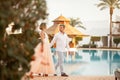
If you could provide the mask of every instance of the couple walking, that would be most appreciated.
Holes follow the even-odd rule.
[[[35,54],[33,56],[33,60],[31,61],[30,76],[31,77],[33,77],[33,74],[38,74],[42,76],[48,76],[50,74],[54,74],[52,75],[57,76],[55,69],[56,70],[59,66],[60,68],[61,77],[62,76],[66,76],[66,77],[68,76],[64,71],[63,67],[64,55],[66,52],[65,48],[69,48],[68,42],[69,44],[68,37],[64,31],[65,29],[65,25],[63,24],[59,24],[59,32],[56,34],[55,35],[52,41],[51,42],[50,44],[48,38],[48,37],[45,31],[46,29],[46,25],[45,23],[41,23],[40,27],[41,31],[40,33],[41,41],[36,47],[35,50]],[[54,65],[51,52],[50,47],[51,47],[55,44],[53,43],[56,43],[56,53],[58,56],[58,60],[56,65],[54,67]]]

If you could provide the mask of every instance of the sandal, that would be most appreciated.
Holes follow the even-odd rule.
[[[33,72],[31,72],[29,76],[31,78],[33,78]]]
[[[43,74],[43,77],[47,77],[49,75],[47,74]]]

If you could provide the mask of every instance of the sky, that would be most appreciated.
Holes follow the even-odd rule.
[[[95,5],[99,3],[99,0],[45,0],[47,1],[48,13],[49,13],[48,20],[48,27],[53,25],[53,22],[52,21],[61,15],[65,16],[67,18],[80,18],[81,22],[82,21],[84,27],[85,25],[86,29],[87,30],[80,29],[82,28],[76,28],[83,33],[93,35],[105,35],[109,34],[109,9],[101,10]],[[120,10],[116,9],[115,8],[113,16],[113,20],[116,20],[116,16],[119,15],[120,17]]]

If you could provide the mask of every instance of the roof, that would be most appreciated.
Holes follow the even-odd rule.
[[[53,21],[53,22],[58,21],[70,21],[70,20],[61,15],[62,16],[60,16],[54,20]]]
[[[75,28],[68,24],[65,24],[66,28],[65,26],[65,33],[70,36],[88,36],[84,34],[79,31]],[[46,34],[52,35],[57,34],[55,33],[59,32],[59,26],[58,25],[60,24],[54,24],[54,25],[48,28],[46,32],[48,33]]]
[[[70,20],[61,15],[59,17],[54,20],[53,19],[54,25],[50,27],[46,30],[47,34],[52,35],[57,34],[55,33],[59,32],[59,25],[61,22],[62,21],[65,26],[65,33],[70,36],[89,36],[82,33],[74,27],[69,24]],[[57,22],[57,23],[56,24],[56,22]],[[69,23],[66,23],[67,22]]]

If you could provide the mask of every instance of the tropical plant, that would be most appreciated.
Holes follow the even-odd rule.
[[[100,37],[98,36],[91,36],[91,40],[89,41],[92,41],[92,45],[93,44],[98,41],[100,41]]]
[[[118,38],[114,38],[113,41],[116,45],[116,48],[120,42],[120,37],[116,37]]]
[[[83,29],[87,29],[83,26],[83,24],[80,20],[79,18],[70,18],[70,25],[72,25],[74,27],[79,27]]]
[[[75,37],[75,44],[78,44],[78,41],[82,41],[83,38],[81,37]]]
[[[35,25],[38,20],[47,18],[48,13],[47,15],[46,8],[47,10],[46,1],[44,0],[0,0],[0,79],[3,80],[20,80],[23,75],[28,71],[30,66],[29,67],[29,63],[31,60],[31,56],[34,52],[34,48],[37,44],[39,42],[38,38],[39,36],[37,32],[35,32]],[[6,26],[7,28],[9,23],[14,22],[15,24],[12,29],[13,33],[16,29],[22,28],[22,33],[20,34],[12,34],[10,35],[6,34]]]
[[[101,10],[108,8],[109,8],[110,18],[110,34],[109,32],[110,36],[110,42],[109,40],[110,44],[109,47],[112,47],[112,16],[115,8],[116,8],[120,9],[120,0],[100,0],[100,3],[96,5],[98,6],[96,7],[100,7],[100,11]]]

